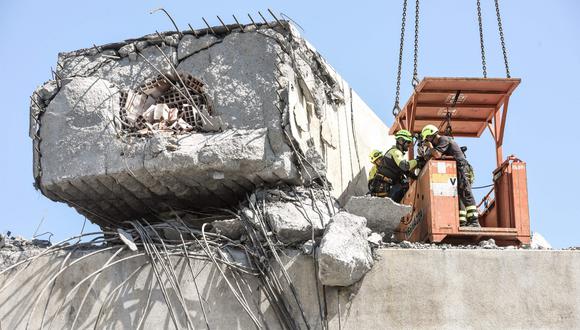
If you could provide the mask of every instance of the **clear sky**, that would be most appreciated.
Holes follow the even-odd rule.
[[[170,21],[160,12],[150,16],[149,11],[162,6],[171,13],[180,28],[186,29],[188,23],[197,28],[203,27],[202,15],[213,25],[219,24],[216,15],[232,24],[232,13],[244,22],[248,22],[247,13],[258,19],[258,10],[265,14],[267,8],[287,14],[302,26],[304,35],[390,127],[393,119],[390,113],[393,103],[400,31],[402,1],[231,1],[54,1],[2,0],[0,4],[0,57],[2,102],[0,135],[2,143],[0,170],[0,231],[9,231],[27,237],[31,237],[42,220],[38,233],[49,231],[55,234],[53,241],[75,235],[83,226],[83,218],[66,205],[50,201],[33,188],[31,140],[28,136],[29,96],[37,86],[50,79],[50,69],[55,66],[58,52],[69,51],[172,29]],[[573,0],[529,1],[501,0],[501,7],[512,76],[522,78],[522,83],[511,98],[504,147],[504,155],[514,154],[527,162],[531,228],[545,236],[555,247],[580,246],[580,221],[577,194],[580,184],[579,165],[579,128],[580,112],[575,101],[580,73],[580,2]],[[423,0],[421,4],[419,76],[482,76],[475,0]],[[489,77],[505,77],[493,0],[482,0],[482,5]],[[482,139],[468,139],[460,141],[470,148],[468,155],[477,172],[476,186],[490,183],[495,157],[491,138],[487,132]],[[401,98],[404,103],[410,94],[414,1],[410,0]],[[97,229],[88,223],[86,230]]]

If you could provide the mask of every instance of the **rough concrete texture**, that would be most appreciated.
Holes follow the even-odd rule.
[[[319,267],[319,277],[320,281],[323,285],[334,286],[348,286],[360,280],[371,268],[373,264],[373,260],[372,253],[367,238],[370,232],[366,225],[366,219],[361,217],[344,212],[341,212],[333,216],[324,234],[317,256]]]
[[[49,240],[39,239],[28,240],[18,236],[14,237],[9,234],[4,235],[0,233],[0,271],[16,263],[39,254],[52,244]]]
[[[385,237],[390,238],[392,234],[399,224],[402,217],[411,211],[411,206],[396,203],[389,198],[374,197],[369,195],[364,196],[354,196],[349,199],[345,206],[347,212],[360,216],[365,217],[367,221],[367,227],[376,232],[385,233]]]
[[[378,259],[362,281],[349,288],[326,287],[323,313],[327,313],[329,329],[382,329],[386,328],[423,329],[575,329],[580,327],[580,251],[519,250],[441,250],[379,249],[377,253]],[[114,252],[108,251],[97,254],[97,260],[82,260],[58,278],[52,292],[50,302],[47,306],[48,291],[41,298],[35,299],[50,277],[58,270],[67,252],[42,258],[25,269],[0,295],[0,321],[3,329],[24,329],[34,305],[38,301],[36,310],[30,319],[30,328],[39,328],[43,307],[48,306],[45,322],[52,323],[53,328],[70,328],[90,281],[80,285],[77,291],[64,300],[68,292],[82,279],[102,267]],[[138,269],[146,260],[138,256],[112,266],[97,278],[79,315],[78,329],[92,329],[101,305],[106,305],[97,328],[135,328],[144,308],[150,286],[153,282],[150,310],[145,320],[145,330],[173,327],[159,288],[155,283],[148,265]],[[207,303],[209,324],[212,329],[246,329],[254,327],[213,265],[193,260],[194,270],[201,271],[197,279]],[[312,329],[322,329],[312,258],[293,251],[285,251],[284,263],[306,313],[306,318]],[[195,328],[206,328],[197,298],[185,261],[176,262],[177,271]],[[251,309],[272,329],[281,328],[257,284],[251,278],[247,279],[253,292],[245,292]],[[75,252],[69,261],[74,261],[89,252]],[[0,275],[0,288],[9,280],[6,275]],[[301,320],[298,308],[293,308],[292,312],[296,320]],[[181,325],[185,327],[183,314],[179,314]],[[62,311],[54,318],[55,313],[62,303]],[[123,254],[119,257],[129,257],[133,254]],[[120,284],[119,291],[111,293]]]
[[[217,220],[212,222],[211,224],[214,230],[218,233],[232,239],[239,239],[244,231],[243,225],[239,219],[227,219],[225,220]]]
[[[282,182],[302,185],[322,176],[330,182],[333,196],[339,197],[356,177],[366,177],[366,154],[378,145],[389,145],[388,129],[349,86],[299,34],[292,25],[248,27],[243,34],[237,29],[212,33],[208,29],[198,37],[168,33],[103,46],[60,54],[57,68],[58,82],[50,81],[39,87],[32,97],[30,134],[34,145],[34,173],[37,187],[50,199],[66,202],[93,221],[105,226],[111,222],[177,209],[232,206],[257,187]],[[185,133],[160,131],[148,136],[129,135],[121,122],[121,95],[133,91],[149,79],[177,72],[188,74],[202,81],[213,111],[211,116],[220,116],[225,128],[223,132],[207,133],[197,131]]]
[[[319,237],[323,233],[324,229],[331,219],[331,214],[325,203],[317,200],[304,199],[296,202],[274,202],[265,206],[265,214],[269,224],[279,240],[284,243],[294,243],[306,241],[314,237]]]

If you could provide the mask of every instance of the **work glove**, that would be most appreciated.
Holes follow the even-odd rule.
[[[422,157],[416,157],[415,159],[417,163],[417,168],[421,169],[425,166],[426,162],[424,158]]]

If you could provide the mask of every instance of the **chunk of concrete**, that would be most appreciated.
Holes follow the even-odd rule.
[[[312,239],[312,236],[317,237],[321,236],[325,227],[329,222],[331,217],[325,204],[319,201],[312,202],[312,200],[304,199],[299,202],[275,202],[266,204],[266,216],[273,231],[281,242],[288,244],[300,242]]]
[[[330,184],[332,197],[339,197],[354,175],[360,172],[360,162],[372,144],[389,145],[388,129],[375,114],[299,34],[294,28],[284,29],[272,28],[248,26],[243,32],[234,29],[217,37],[210,35],[199,37],[183,36],[176,47],[178,39],[156,34],[107,46],[112,55],[121,55],[118,59],[98,53],[96,49],[86,49],[60,54],[57,67],[61,89],[50,91],[33,96],[31,134],[34,140],[35,184],[51,200],[68,202],[94,222],[104,226],[106,218],[121,221],[176,209],[199,209],[235,206],[257,187],[284,184],[310,184],[319,174],[313,175],[313,167]],[[160,76],[175,77],[191,76],[202,83],[207,100],[194,99],[193,103],[208,120],[201,122],[198,114],[180,120],[174,115],[157,123],[153,121],[155,113],[147,110],[166,87],[152,82]],[[150,142],[155,137],[176,136],[179,143],[167,145]],[[173,102],[158,102],[174,108],[183,102],[180,96]],[[142,93],[142,97],[126,96],[129,91]],[[298,123],[294,119],[292,111],[301,111]],[[224,178],[212,176],[216,172],[224,172]],[[325,133],[320,133],[322,123],[327,126]],[[336,91],[346,93],[337,99]],[[44,94],[52,100],[43,100]]]
[[[349,199],[345,206],[346,211],[353,214],[367,218],[367,227],[376,232],[384,232],[388,235],[393,233],[398,226],[402,217],[411,211],[412,207],[407,205],[399,204],[388,198],[375,197],[367,195],[365,196],[354,196]]]
[[[340,212],[333,216],[324,234],[318,254],[319,272],[319,277],[322,284],[332,286],[348,286],[358,281],[371,269],[373,262],[371,250],[367,238],[370,229],[366,228],[367,222],[365,218],[344,212]]]
[[[218,233],[227,237],[235,240],[240,238],[244,231],[243,225],[239,219],[227,219],[225,220],[217,220],[212,223],[214,230]]]

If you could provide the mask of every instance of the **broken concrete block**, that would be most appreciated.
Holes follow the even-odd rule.
[[[68,202],[91,220],[103,225],[104,217],[121,221],[166,211],[168,207],[193,209],[236,206],[254,187],[275,185],[281,182],[289,184],[311,183],[313,177],[305,178],[302,155],[319,170],[332,188],[331,195],[337,198],[360,169],[354,168],[368,153],[371,145],[389,145],[388,129],[335,72],[295,30],[261,27],[258,34],[251,26],[243,32],[233,29],[218,36],[183,36],[177,48],[159,44],[166,42],[172,45],[176,41],[153,35],[124,48],[119,60],[105,59],[88,49],[59,54],[57,72],[64,82],[41,116],[37,116],[43,107],[31,107],[31,118],[40,118],[35,130],[41,138],[35,141],[36,179],[40,190],[54,200]],[[168,124],[176,132],[166,132],[179,136],[179,146],[170,148],[172,152],[158,152],[159,148],[148,148],[153,134],[152,129],[164,130]],[[164,99],[155,102],[179,109],[182,120],[153,122],[151,111],[141,118],[156,97]],[[176,91],[163,92],[164,88],[154,84],[160,76],[178,85],[176,77],[185,80],[182,85],[200,92],[189,99]],[[290,113],[302,97],[307,121],[299,121],[305,130],[296,134],[285,129],[288,124],[296,125]],[[317,132],[322,122],[326,122],[332,145],[324,141]],[[191,102],[199,109],[198,113],[183,112],[182,104]],[[330,93],[343,92],[344,104],[329,100]],[[223,180],[212,180],[212,170],[225,173]],[[127,104],[126,93],[130,92],[148,97],[144,101],[130,96]],[[132,119],[129,126],[116,123],[126,114]],[[205,105],[209,120],[203,124],[199,117]]]
[[[491,239],[480,241],[478,245],[483,248],[486,249],[493,249],[498,248],[494,239],[490,238]]]
[[[379,247],[380,246],[383,239],[383,237],[381,234],[374,232],[367,237],[367,241],[373,246],[375,247]]]
[[[118,50],[119,56],[124,57],[130,56],[128,55],[136,51],[135,44],[131,43],[132,44],[128,44],[122,47]]]
[[[325,232],[318,252],[319,276],[320,280],[323,285],[336,286],[348,286],[358,281],[371,269],[373,262],[371,250],[367,238],[370,231],[366,226],[366,219],[346,212],[340,212],[333,216]]]
[[[157,104],[154,109],[153,116],[153,121],[160,121],[165,120],[168,116],[169,111],[169,107],[165,104]]]
[[[146,123],[150,123],[154,122],[154,116],[156,108],[156,105],[150,105],[141,115],[143,119],[144,119]]]
[[[191,131],[193,128],[193,126],[192,126],[183,120],[184,119],[179,118],[175,123],[170,126],[171,129],[179,130],[184,131]]]
[[[169,109],[169,113],[168,116],[167,121],[169,124],[173,124],[174,122],[178,120],[178,112],[179,112],[177,108],[173,108]]]
[[[380,233],[384,232],[386,236],[390,236],[398,226],[402,217],[409,213],[412,209],[411,206],[396,203],[389,198],[374,197],[369,195],[363,196],[354,196],[349,199],[345,206],[346,211],[353,214],[367,218],[367,227],[376,232]]]
[[[301,250],[304,254],[309,255],[311,255],[314,249],[315,245],[315,241],[311,240],[308,240],[302,245]]]
[[[287,244],[305,241],[313,237],[319,237],[330,220],[330,215],[324,203],[317,201],[313,203],[311,200],[303,199],[302,204],[299,202],[275,202],[266,204],[265,209],[265,214],[270,226],[280,241]]]
[[[127,95],[127,99],[125,107],[128,113],[142,113],[145,108],[144,107],[145,103],[147,99],[147,95],[130,91],[129,91]]]
[[[239,219],[235,218],[236,219],[217,220],[212,222],[213,229],[218,233],[227,237],[234,240],[239,239],[244,232],[245,231],[243,225]]]

